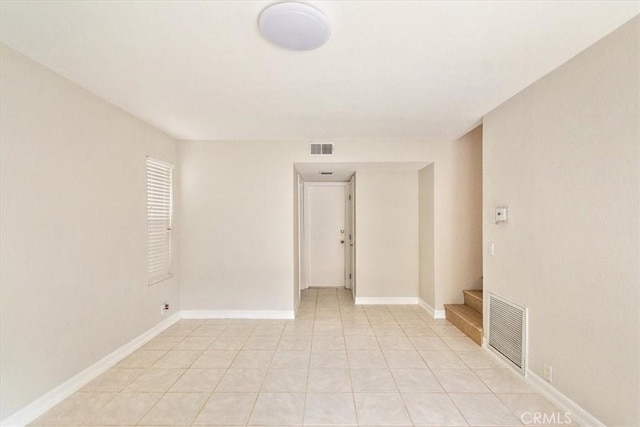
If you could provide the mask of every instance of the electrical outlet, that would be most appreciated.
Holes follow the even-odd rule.
[[[169,311],[170,308],[169,303],[165,302],[161,305],[161,315],[164,315],[165,313],[165,312]]]
[[[548,365],[549,364],[544,364],[544,378],[546,381],[551,383],[553,380],[553,370],[552,366]]]

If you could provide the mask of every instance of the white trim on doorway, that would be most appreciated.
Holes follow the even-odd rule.
[[[294,312],[297,312],[301,297],[301,291],[309,285],[304,281],[303,272],[305,271],[304,262],[305,264],[304,255],[305,236],[304,233],[304,193],[304,180],[300,173],[296,172],[296,180],[297,186],[296,190],[297,200],[297,216],[296,220],[297,224],[297,239],[296,246],[298,259],[297,260],[297,295],[294,294],[295,303],[294,306]]]
[[[309,196],[310,194],[309,187],[342,187],[346,189],[348,182],[318,181],[303,181],[303,194],[304,198],[303,205],[303,244],[302,249],[304,262],[302,266],[303,270],[301,275],[305,282],[300,284],[301,289],[308,289],[310,285],[309,269],[310,261],[309,240],[308,236],[310,236],[310,224],[309,220],[310,204]]]

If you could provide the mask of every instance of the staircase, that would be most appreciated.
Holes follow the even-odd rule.
[[[468,336],[479,345],[482,345],[483,327],[483,290],[464,290],[464,304],[444,304],[446,319],[449,321]]]

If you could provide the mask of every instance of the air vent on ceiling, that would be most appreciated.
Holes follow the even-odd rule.
[[[310,146],[310,155],[332,155],[333,153],[333,143],[311,143]]]
[[[333,175],[333,172],[331,171],[320,171],[320,173],[319,171],[320,175]]]
[[[489,292],[489,306],[488,321],[489,325],[488,334],[488,347],[509,362],[524,375],[526,374],[526,361],[527,353],[526,345],[527,341],[526,332],[526,309],[503,299]]]

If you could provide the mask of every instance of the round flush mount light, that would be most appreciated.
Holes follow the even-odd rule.
[[[304,3],[294,2],[283,2],[274,4],[264,9],[260,15],[258,23],[259,29],[262,35],[271,42],[286,49],[298,51],[303,51],[315,49],[326,43],[330,36],[330,24],[326,16],[317,9]]]

